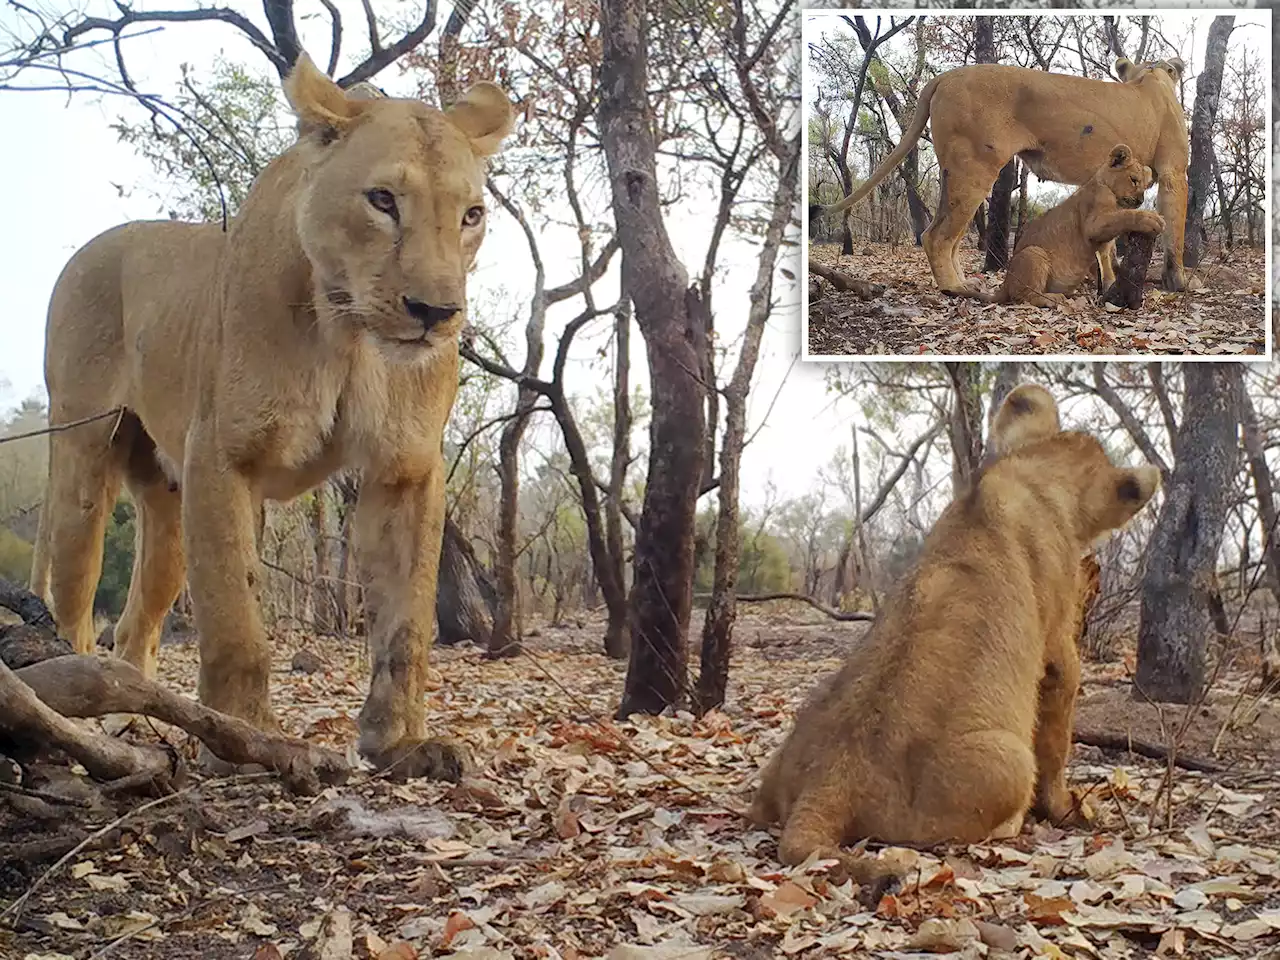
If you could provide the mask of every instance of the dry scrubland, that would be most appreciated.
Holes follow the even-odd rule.
[[[1280,948],[1280,708],[1249,686],[1250,638],[1182,740],[1184,753],[1220,766],[1218,773],[1168,772],[1163,763],[1077,744],[1068,775],[1097,808],[1093,829],[1065,831],[1041,825],[1004,844],[946,848],[920,855],[915,873],[871,912],[816,870],[784,870],[775,860],[775,838],[740,821],[756,771],[778,741],[813,681],[834,669],[864,628],[789,610],[750,614],[742,620],[728,708],[697,720],[684,714],[615,725],[606,719],[618,699],[623,668],[598,654],[600,623],[542,629],[528,641],[529,656],[493,663],[469,646],[437,651],[429,699],[432,722],[464,739],[478,762],[475,776],[460,786],[419,781],[400,785],[363,775],[312,800],[287,797],[274,779],[204,781],[183,796],[127,820],[51,876],[26,904],[16,931],[0,931],[0,956],[89,957],[118,940],[107,955],[118,958],[426,957],[739,957],[869,955],[898,958],[953,952],[961,956],[1263,956]],[[278,641],[272,685],[287,731],[342,749],[352,743],[368,669],[355,649],[292,637]],[[1182,722],[1183,710],[1135,702],[1127,695],[1133,627],[1120,625],[1112,663],[1088,665],[1076,730],[1160,744]],[[113,817],[62,812],[62,823],[4,816],[0,904],[19,896],[46,868],[11,859],[14,846],[107,824]],[[196,663],[193,643],[162,650],[161,681],[193,693]],[[301,649],[319,654],[316,673],[291,672],[292,656]]]

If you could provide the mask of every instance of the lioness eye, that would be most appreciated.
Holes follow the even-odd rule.
[[[478,225],[485,215],[485,207],[477,205],[469,208],[464,215],[462,222],[464,226],[472,227]]]
[[[398,222],[399,218],[396,200],[392,192],[383,188],[377,188],[366,191],[366,198],[373,207]]]

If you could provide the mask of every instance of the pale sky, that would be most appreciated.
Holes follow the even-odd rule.
[[[0,378],[10,385],[0,396],[0,408],[43,390],[43,338],[47,300],[58,274],[71,254],[98,233],[125,220],[164,216],[163,207],[151,196],[151,167],[118,142],[108,125],[130,105],[112,97],[100,102],[84,95],[0,93],[0,129],[9,130],[8,147],[0,152],[0,178],[6,185],[6,231],[0,234],[0,286],[5,292]],[[742,461],[744,502],[759,502],[770,480],[784,498],[807,493],[839,443],[847,443],[849,409],[829,396],[823,385],[823,364],[794,362],[801,338],[797,286],[777,274],[773,293],[779,303],[765,337],[749,412],[753,430],[769,412],[769,418]],[[182,62],[203,70],[220,53],[263,70],[267,62],[233,29],[223,24],[168,25],[162,33],[128,41],[128,65],[143,90],[168,94],[174,88]],[[533,276],[522,236],[505,212],[495,210],[469,291],[474,305],[493,304],[501,289],[521,297],[512,308],[522,316]],[[754,250],[748,244],[727,244],[713,299],[721,342],[736,340],[745,321],[748,289],[754,277]],[[714,197],[701,204],[691,197],[668,226],[691,273],[701,264]],[[579,338],[570,379],[575,391],[586,394],[607,383],[608,365],[593,361],[606,322],[595,337]],[[328,25],[320,18],[302,19],[320,5],[300,0],[302,41],[320,62],[328,58]],[[549,285],[571,278],[577,251],[544,236]],[[570,304],[549,316],[548,351],[554,351],[554,336],[578,307]],[[642,340],[633,334],[633,384],[647,381]],[[374,79],[392,94],[408,92],[395,66]],[[363,22],[360,6],[350,0],[339,0],[349,32]],[[261,21],[261,5],[235,0],[230,5]],[[107,16],[115,11],[105,0],[87,0],[87,11]],[[798,251],[793,248],[779,263],[798,275]],[[13,26],[11,7],[0,8],[0,32]],[[161,9],[160,0],[139,0],[136,9]],[[442,3],[437,23],[442,27],[450,9]],[[349,50],[342,64],[354,60]]]

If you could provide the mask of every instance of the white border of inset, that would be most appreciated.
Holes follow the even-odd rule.
[[[1266,272],[1264,296],[1265,351],[1262,355],[1142,354],[1099,355],[1086,353],[1066,354],[875,354],[810,354],[809,349],[808,247],[809,243],[808,197],[809,193],[807,126],[810,113],[808,90],[810,24],[814,19],[841,16],[975,16],[1024,17],[1101,16],[1122,12],[1127,16],[1182,16],[1211,17],[1215,15],[1262,15],[1275,48],[1273,13],[1270,8],[1124,8],[1018,10],[1014,9],[913,9],[903,8],[801,9],[801,120],[804,139],[800,189],[802,201],[801,224],[801,360],[817,362],[989,362],[1008,361],[1019,362],[1225,362],[1270,363],[1273,358],[1273,278],[1272,273],[1274,212],[1272,190],[1273,141],[1272,58],[1264,57],[1267,100],[1265,131],[1266,168],[1265,203],[1268,214],[1264,241]]]

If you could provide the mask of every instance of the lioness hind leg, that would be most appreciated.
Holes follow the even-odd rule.
[[[158,464],[150,438],[143,434],[135,441],[126,469],[126,483],[137,507],[136,554],[125,607],[115,631],[116,653],[150,678],[155,676],[161,628],[165,617],[181,589],[186,573],[181,536],[181,498],[177,484],[170,481]]]
[[[948,841],[981,842],[1020,819],[1031,806],[1036,774],[1036,758],[1030,745],[1009,731],[987,731],[967,734],[950,742],[938,743],[916,773],[915,841],[924,844]]]
[[[42,513],[50,528],[38,535],[46,540],[49,592],[60,630],[79,654],[92,654],[96,637],[93,627],[93,599],[101,576],[106,524],[120,490],[123,471],[120,452],[113,440],[114,420],[80,426],[51,436],[49,487],[46,494],[50,506]],[[75,418],[51,415],[51,420],[64,421]]]
[[[964,144],[950,148],[947,159],[940,158],[940,166],[943,170],[943,185],[935,218],[921,239],[935,280],[944,292],[965,293],[973,287],[965,280],[959,257],[959,247],[976,211],[990,191],[1004,162],[994,163],[988,158],[979,158]]]
[[[787,817],[778,845],[779,862],[792,866],[801,864],[815,854],[821,859],[836,860],[839,866],[832,871],[836,880],[851,879],[863,889],[863,901],[869,903],[875,903],[898,874],[893,864],[880,862],[871,857],[842,850],[840,845],[849,833],[848,826],[828,804],[824,804],[816,793],[812,792],[800,795]]]

